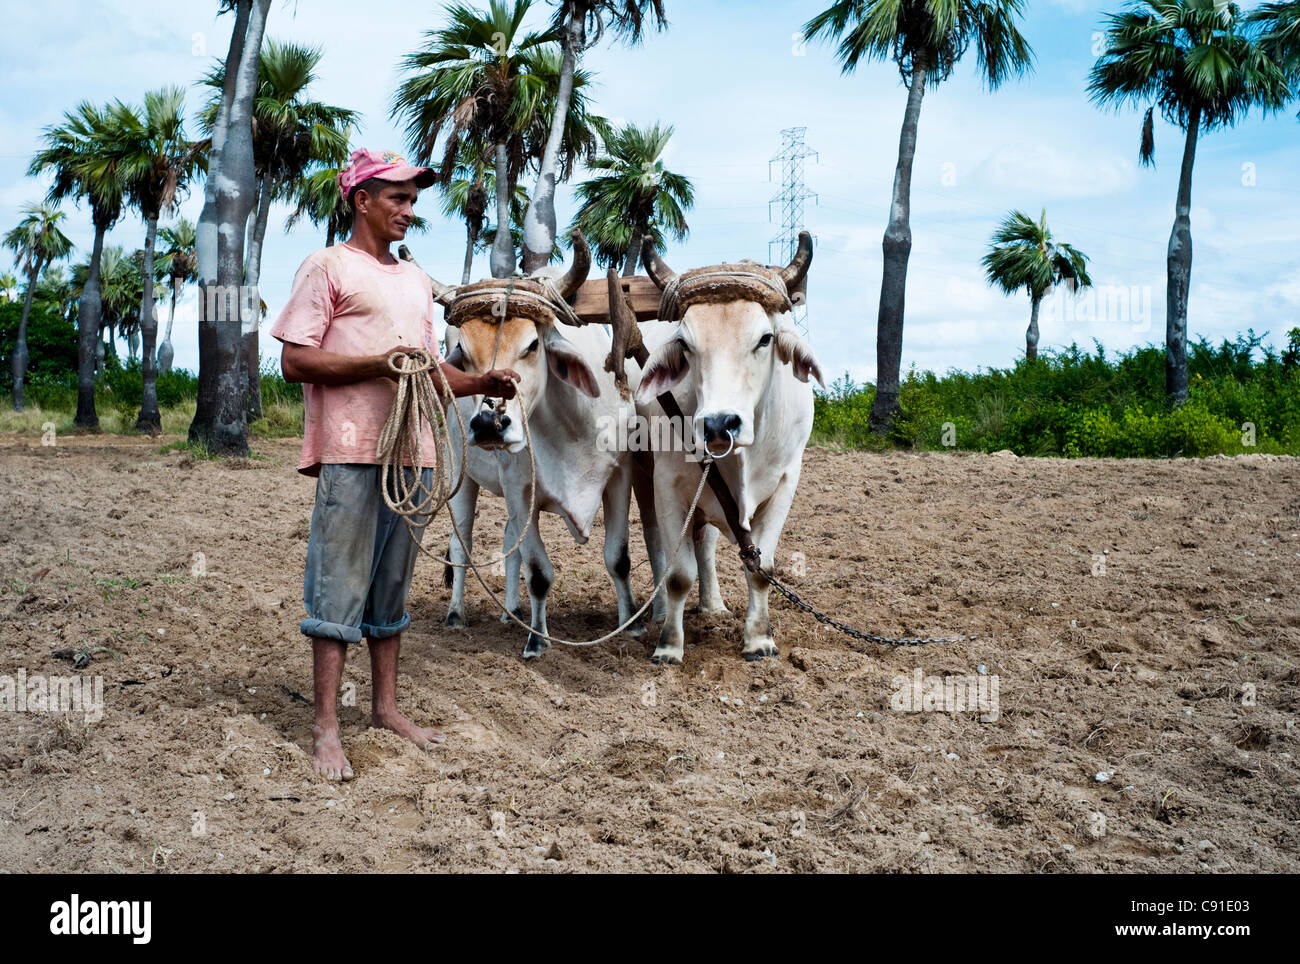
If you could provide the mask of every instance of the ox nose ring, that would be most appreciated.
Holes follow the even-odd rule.
[[[710,415],[703,419],[703,431],[706,453],[714,459],[724,458],[734,450],[736,439],[741,427],[741,418],[734,413],[723,415]],[[724,436],[728,444],[726,451],[720,454],[715,454],[712,450],[713,443]]]
[[[735,446],[735,434],[729,431],[727,434],[728,445],[727,450],[719,454],[715,454],[711,448],[711,443],[706,442],[705,449],[706,453],[710,458],[715,460],[727,457],[733,450]]]

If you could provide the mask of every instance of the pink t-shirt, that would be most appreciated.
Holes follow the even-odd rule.
[[[433,332],[434,303],[430,281],[421,269],[404,260],[387,266],[368,254],[341,243],[311,254],[297,271],[289,298],[269,334],[282,342],[317,347],[333,353],[352,356],[378,355],[400,345],[428,348],[441,362]],[[395,397],[395,382],[377,378],[341,386],[304,384],[305,426],[299,472],[318,477],[321,463],[379,464],[378,441]],[[421,437],[424,465],[433,465],[435,448],[432,427],[426,426]]]

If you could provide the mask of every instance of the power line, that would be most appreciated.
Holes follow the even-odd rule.
[[[769,221],[771,217],[773,204],[781,204],[781,231],[769,243],[769,264],[787,264],[792,261],[798,244],[798,235],[804,228],[804,203],[808,198],[817,199],[816,193],[807,190],[804,180],[805,159],[810,156],[817,158],[817,152],[807,147],[804,142],[806,127],[796,127],[782,130],[782,150],[769,161],[769,180],[771,176],[771,164],[779,162],[782,167],[782,191],[769,200]],[[796,326],[806,337],[808,330],[806,302],[794,306],[793,315]]]

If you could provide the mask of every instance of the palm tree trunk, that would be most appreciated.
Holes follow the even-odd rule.
[[[462,284],[467,284],[471,281],[474,251],[478,236],[478,228],[467,219],[467,241],[462,274]]]
[[[626,253],[622,277],[629,277],[634,276],[637,268],[641,246],[641,240],[645,232],[644,230],[639,232],[634,231],[633,236]]]
[[[1026,359],[1027,363],[1033,363],[1037,357],[1037,348],[1039,341],[1039,327],[1038,323],[1039,313],[1042,296],[1036,296],[1031,291],[1031,319],[1026,334]]]
[[[515,252],[510,230],[509,200],[511,193],[511,186],[509,182],[507,146],[503,141],[495,144],[495,196],[497,220],[495,236],[490,258],[491,275],[495,278],[506,278],[514,273]]]
[[[174,350],[171,343],[172,332],[176,303],[179,289],[182,282],[178,282],[177,278],[171,277],[171,292],[169,314],[165,336],[158,350],[158,369],[160,373],[165,374],[170,373],[174,356]]]
[[[12,358],[13,392],[13,408],[15,412],[22,412],[24,403],[23,396],[25,373],[28,361],[28,350],[26,340],[26,333],[37,280],[42,266],[37,260],[29,274],[23,309]]]
[[[142,342],[142,403],[136,426],[137,431],[153,434],[161,432],[161,422],[157,397],[157,369],[155,353],[157,326],[154,310],[155,300],[153,282],[157,225],[157,217],[153,216],[146,221],[146,236],[143,255],[143,268],[142,272],[143,288],[140,319],[140,327]]]
[[[78,404],[74,423],[79,427],[97,430],[100,424],[95,409],[94,384],[98,345],[102,345],[100,338],[101,299],[100,270],[106,227],[96,221],[94,238],[89,267],[78,308]]]
[[[912,77],[901,132],[889,221],[883,240],[883,265],[877,329],[877,376],[876,395],[869,421],[870,430],[879,434],[888,434],[898,407],[900,370],[907,266],[912,242],[910,227],[910,186],[920,110],[925,89],[927,65],[924,56],[914,59]]]
[[[584,45],[585,18],[574,2],[566,3],[568,10],[562,41],[562,60],[554,111],[539,168],[538,178],[525,217],[523,229],[523,270],[527,275],[549,263],[557,233],[557,226],[554,202],[557,179],[559,155],[570,103],[578,54]]]
[[[332,247],[335,242],[335,227],[332,217],[328,223],[326,239],[326,247]]]
[[[257,309],[252,319],[245,319],[242,333],[243,347],[243,364],[246,369],[246,380],[248,396],[248,422],[263,417],[260,392],[260,288],[260,265],[273,189],[269,177],[263,176],[260,181],[256,213],[251,226],[250,242],[246,259],[245,283],[252,290]]]
[[[246,379],[241,379],[241,315],[248,310],[258,313],[256,300],[250,307],[242,293],[244,232],[255,198],[256,184],[253,157],[251,117],[261,47],[270,0],[239,0],[235,27],[226,66],[226,81],[213,142],[214,155],[208,178],[209,193],[197,229],[200,295],[200,371],[196,412],[188,438],[219,454],[247,454]]]
[[[1186,351],[1188,299],[1192,258],[1192,239],[1190,225],[1191,186],[1201,110],[1194,107],[1190,114],[1180,175],[1175,218],[1169,241],[1167,259],[1166,374],[1166,391],[1169,402],[1176,407],[1186,402],[1188,395],[1188,377]]]

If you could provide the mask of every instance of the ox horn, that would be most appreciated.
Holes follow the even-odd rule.
[[[442,284],[426,272],[431,284],[434,300],[445,306],[449,305],[455,294],[456,287]],[[402,260],[409,262],[419,268],[419,263],[415,260],[408,247],[404,244],[399,246],[398,255]]]
[[[556,282],[555,287],[559,294],[567,301],[574,297],[587,278],[592,264],[592,254],[589,246],[580,230],[575,228],[570,234],[574,257],[570,270]]]
[[[786,267],[778,270],[788,290],[792,292],[803,289],[804,281],[813,257],[813,247],[810,233],[802,230],[799,234],[797,248],[791,261]]]
[[[643,237],[642,250],[642,260],[647,270],[648,275],[658,288],[662,290],[672,279],[676,277],[676,273],[661,259],[657,251],[653,237],[647,234]]]

